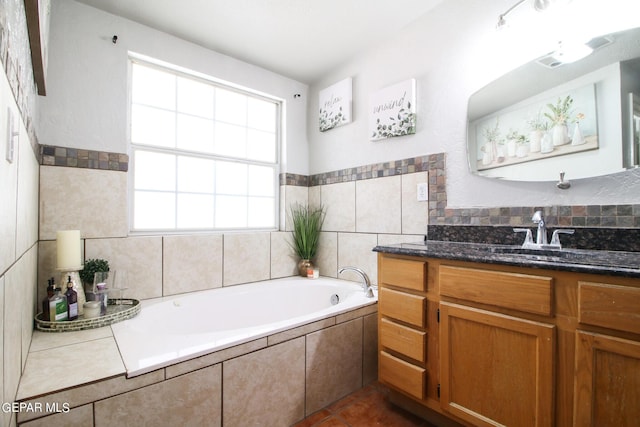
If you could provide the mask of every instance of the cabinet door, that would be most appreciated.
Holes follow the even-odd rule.
[[[477,426],[530,426],[547,427],[553,425],[553,401],[555,326],[548,324],[526,320],[461,305],[441,303],[441,404],[444,410]]]
[[[610,336],[577,331],[576,338],[576,368],[575,385],[574,426],[614,426],[618,427],[633,426],[638,426],[640,418],[640,342],[617,338]]]

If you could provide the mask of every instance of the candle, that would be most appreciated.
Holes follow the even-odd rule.
[[[80,230],[65,230],[57,232],[57,265],[58,269],[78,270],[82,268],[81,253],[81,249]]]

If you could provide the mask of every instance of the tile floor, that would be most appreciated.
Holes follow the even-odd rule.
[[[412,414],[391,404],[387,399],[388,389],[376,382],[369,385],[347,396],[325,408],[315,413],[298,423],[293,427],[372,427],[376,426],[387,427],[436,427],[431,424]]]

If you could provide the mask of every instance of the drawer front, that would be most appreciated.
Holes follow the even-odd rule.
[[[381,257],[381,266],[380,270],[382,276],[380,280],[381,283],[419,291],[426,291],[426,267],[427,263],[423,261],[408,260],[386,257]]]
[[[379,375],[382,382],[393,386],[419,399],[423,399],[424,395],[426,375],[425,369],[416,366],[395,357],[383,351],[380,352],[379,367]]]
[[[579,282],[579,293],[578,297],[579,307],[579,322],[592,325],[640,334],[640,288],[636,288],[616,285],[588,282]]]
[[[441,266],[439,270],[440,294],[446,296],[525,312],[552,316],[552,290],[553,278],[551,277],[459,267],[447,266]]]
[[[414,325],[421,328],[425,327],[426,308],[425,297],[419,296],[384,288],[379,288],[379,292],[378,305],[380,314],[398,320]]]
[[[409,327],[404,326],[383,318],[380,324],[380,339],[382,347],[392,350],[420,362],[424,362],[426,353],[426,333]]]

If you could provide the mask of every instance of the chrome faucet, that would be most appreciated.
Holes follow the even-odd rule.
[[[548,240],[547,239],[547,230],[542,211],[537,211],[533,214],[532,221],[537,224],[536,245],[547,245]]]
[[[547,237],[547,230],[546,223],[543,216],[542,211],[536,211],[533,215],[532,220],[537,226],[537,231],[535,244],[533,241],[531,230],[526,228],[514,228],[513,232],[526,232],[525,240],[522,246],[525,249],[561,249],[561,245],[559,237],[559,234],[572,234],[576,231],[572,229],[555,229],[552,235],[551,242],[548,242]]]
[[[338,275],[346,270],[352,271],[360,275],[363,281],[362,286],[363,284],[363,289],[366,297],[370,298],[374,297],[373,290],[369,278],[365,272],[361,269],[356,267],[350,266],[339,268]]]

